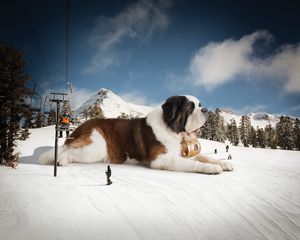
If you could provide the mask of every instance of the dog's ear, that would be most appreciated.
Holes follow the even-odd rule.
[[[174,131],[177,133],[186,131],[185,130],[185,126],[187,121],[188,116],[192,113],[195,107],[193,102],[191,102],[184,96],[175,96],[168,98],[164,104],[162,105],[163,113],[163,118],[168,127],[169,127]]]

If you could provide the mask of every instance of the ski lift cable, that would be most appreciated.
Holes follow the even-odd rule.
[[[70,4],[69,0],[65,0],[66,6],[65,25],[65,79],[67,87],[67,91],[70,97],[69,98],[70,107],[73,108],[73,109],[75,113],[75,107],[76,107],[73,93],[72,84],[70,80],[69,79],[69,14]],[[71,101],[73,103],[71,104]]]
[[[32,35],[33,37],[38,50],[39,55],[42,63],[44,67],[45,73],[49,76],[50,76],[47,65],[44,54],[43,53],[40,42],[39,41],[35,30],[32,23],[30,12],[26,5],[25,0],[23,0],[22,3],[23,3],[23,7],[25,15],[26,15],[29,27],[31,29]]]
[[[74,100],[72,85],[69,79],[69,4],[69,0],[65,0],[66,5],[65,26],[65,80],[67,88],[67,92],[69,89],[70,99],[73,103],[73,107],[75,111],[75,98]],[[30,28],[36,45],[38,50],[41,61],[44,67],[44,69],[47,75],[50,76],[48,69],[48,67],[39,41],[35,30],[33,26],[32,21],[28,7],[26,5],[25,0],[22,1],[23,5],[24,12],[27,18],[28,24]],[[34,84],[34,86],[33,95],[35,92],[38,96],[36,89],[37,87],[41,89],[42,90],[34,79],[32,79]]]
[[[29,27],[34,40],[35,44],[37,48],[39,57],[43,67],[46,74],[46,75],[50,76],[50,75],[44,53],[43,54],[42,48],[40,43],[36,32],[34,27],[32,23],[31,12],[29,8],[28,4],[25,3],[25,0],[22,0],[23,10],[24,10],[25,18],[27,18],[28,27]],[[36,98],[36,101],[38,101],[40,102],[39,107],[40,108],[39,111],[45,110],[43,109],[42,108],[43,104],[43,100],[41,96],[38,93],[37,87],[38,88],[39,88],[43,93],[44,89],[40,87],[38,83],[36,82],[34,78],[32,78],[33,84],[33,90],[31,95],[30,104],[30,108],[34,108],[32,109],[37,112],[38,108],[37,106],[33,107],[33,98]],[[37,100],[37,98],[38,98],[40,99],[38,100]],[[37,96],[39,97],[35,97],[36,96]]]
[[[69,64],[69,0],[66,0],[66,7],[65,24],[65,79],[67,87],[69,87],[69,78],[68,74],[69,68],[68,70]]]
[[[75,113],[76,105],[76,104],[73,92],[72,85],[69,81],[68,86],[68,90],[70,105],[72,105],[71,108]]]

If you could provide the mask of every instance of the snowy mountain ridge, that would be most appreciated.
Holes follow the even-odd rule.
[[[95,104],[98,104],[101,108],[106,118],[116,118],[122,114],[123,113],[133,117],[142,117],[148,114],[153,108],[134,104],[125,102],[123,99],[116,94],[111,91],[104,88],[102,88],[97,91],[98,92],[85,102],[82,105],[77,111],[79,113],[87,109]]]
[[[250,119],[251,123],[254,128],[258,127],[260,128],[264,128],[266,125],[271,124],[272,127],[275,127],[276,123],[279,122],[280,118],[281,115],[277,114],[270,114],[263,112],[260,112],[256,113],[250,113],[246,114]],[[221,114],[224,118],[225,122],[225,124],[230,123],[230,119],[234,119],[238,125],[240,121],[243,114],[237,114],[232,111],[225,110],[221,109]]]
[[[104,88],[100,88],[96,94],[92,96],[85,102],[82,105],[77,111],[79,113],[87,109],[95,104],[99,104],[106,118],[116,118],[122,114],[134,117],[143,117],[147,115],[153,108],[152,107],[144,106],[126,102],[121,97],[114,93],[110,90]],[[246,114],[250,117],[251,123],[255,129],[256,127],[263,128],[270,123],[274,127],[279,120],[281,115],[277,114],[270,114],[263,112],[259,112],[257,113],[252,113]],[[230,123],[231,118],[235,119],[235,120],[238,125],[243,114],[237,114],[230,110],[226,109],[221,109],[221,114],[224,118],[225,124]]]

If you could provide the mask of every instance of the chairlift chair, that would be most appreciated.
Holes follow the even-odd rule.
[[[30,99],[30,108],[32,112],[40,112],[42,109],[42,97],[35,91],[36,85],[35,85],[32,92]]]

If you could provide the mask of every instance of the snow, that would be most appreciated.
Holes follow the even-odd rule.
[[[103,111],[106,118],[117,118],[121,113],[125,113],[134,117],[142,117],[148,114],[152,109],[151,107],[143,106],[125,102],[123,99],[111,91],[104,88],[102,88],[94,95],[81,106],[78,111],[79,113],[84,110],[91,106],[92,106],[96,103],[100,105],[100,106]]]
[[[53,239],[57,240],[72,239],[228,239],[300,239],[300,152],[236,147],[230,146],[229,152],[234,156],[232,162],[235,168],[234,172],[224,172],[218,175],[209,175],[155,170],[133,165],[111,165],[113,185],[106,186],[105,172],[107,164],[71,164],[66,167],[58,167],[58,177],[53,178],[53,166],[37,165],[38,154],[54,145],[54,126],[31,130],[30,139],[18,143],[22,163],[15,169],[0,166],[0,240]],[[204,153],[219,159],[226,158],[225,144],[200,139]],[[217,156],[213,153],[215,148],[219,149]]]
[[[257,126],[259,128],[265,128],[265,126],[270,124],[273,127],[275,127],[276,123],[278,123],[280,119],[280,115],[275,114],[261,113],[248,113],[250,114],[245,114],[250,117],[251,124],[256,130]],[[221,114],[224,118],[225,122],[225,124],[229,124],[231,119],[233,118],[236,122],[238,126],[239,125],[242,115],[233,113],[232,111],[222,110],[221,109]]]

